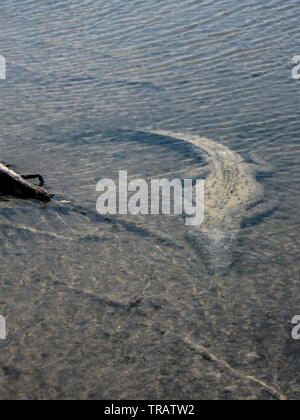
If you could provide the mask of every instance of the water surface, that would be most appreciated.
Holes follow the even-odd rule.
[[[291,58],[299,52],[299,4],[296,0],[259,2],[255,0],[181,1],[63,1],[6,0],[0,4],[0,53],[7,59],[7,80],[0,82],[0,131],[1,161],[9,162],[20,172],[41,172],[58,199],[70,200],[71,204],[47,206],[39,203],[12,199],[0,203],[1,242],[0,313],[7,317],[8,338],[0,343],[0,399],[48,398],[55,399],[213,398],[273,399],[279,397],[270,387],[290,399],[300,398],[299,365],[299,343],[291,339],[291,318],[299,312],[299,199],[299,83],[291,78]],[[95,214],[96,182],[105,176],[117,180],[118,170],[127,170],[131,178],[185,177],[194,169],[205,165],[202,155],[183,143],[140,134],[147,127],[200,134],[222,143],[236,151],[250,162],[253,150],[273,166],[272,172],[260,172],[257,179],[264,184],[266,199],[279,203],[269,214],[244,227],[233,250],[234,258],[228,272],[217,276],[207,272],[203,257],[184,240],[185,227],[181,218],[154,216],[105,220]],[[220,363],[203,356],[184,341],[188,334],[193,342],[206,348]],[[267,387],[247,379],[247,375],[264,382]],[[164,234],[169,240],[161,240],[154,232]]]

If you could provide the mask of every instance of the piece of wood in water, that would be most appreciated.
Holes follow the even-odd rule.
[[[37,199],[46,202],[50,202],[53,196],[46,190],[42,187],[43,183],[43,179],[39,174],[33,175],[21,175],[17,173],[8,166],[0,163],[0,194],[4,195],[13,196],[20,198],[27,199]],[[27,181],[27,179],[32,179],[37,177],[39,180],[39,185],[34,185]]]

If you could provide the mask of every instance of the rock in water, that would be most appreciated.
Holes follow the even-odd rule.
[[[51,202],[52,195],[42,187],[43,183],[43,178],[39,175],[20,175],[13,170],[9,167],[1,163],[0,164],[0,194],[17,197],[25,199],[37,199],[46,202]],[[38,178],[40,182],[40,185],[33,185],[25,179],[30,179],[32,178]]]

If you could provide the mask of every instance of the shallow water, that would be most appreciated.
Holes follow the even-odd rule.
[[[61,200],[71,200],[70,204],[46,205],[18,200],[0,201],[1,244],[0,313],[7,318],[8,334],[6,341],[0,341],[0,399],[163,398],[274,399],[281,395],[291,399],[300,398],[299,362],[300,344],[291,337],[291,318],[299,312],[299,199],[299,83],[291,78],[291,58],[299,52],[299,4],[295,0],[262,2],[254,1],[167,1],[160,4],[154,1],[50,1],[45,2],[8,0],[0,5],[0,53],[7,58],[7,81],[0,80],[0,133],[1,161],[10,163],[21,172],[41,172],[46,178],[47,186]],[[277,204],[272,211],[242,229],[233,250],[234,258],[228,271],[219,275],[208,273],[200,254],[184,240],[185,226],[180,217],[146,216],[103,219],[95,214],[96,184],[102,177],[117,179],[118,171],[125,169],[131,178],[182,177],[205,163],[201,155],[183,143],[140,133],[150,127],[196,133],[214,139],[239,153],[249,162],[253,151],[273,166],[272,171],[258,173],[258,180],[264,185],[266,201],[276,199]],[[207,354],[197,350],[197,344],[206,349]],[[187,335],[194,347],[185,342]]]

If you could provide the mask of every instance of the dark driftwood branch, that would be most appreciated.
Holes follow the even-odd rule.
[[[21,175],[22,178],[27,180],[28,179],[34,179],[38,178],[39,180],[39,186],[42,187],[43,187],[44,183],[44,180],[42,176],[38,174],[29,174],[27,175]]]
[[[18,197],[23,198],[29,198],[36,199],[47,202],[51,201],[52,195],[42,187],[44,183],[42,176],[38,174],[30,175],[20,175],[13,170],[8,166],[0,163],[0,194],[9,195]],[[39,185],[34,185],[27,181],[27,179],[33,179],[38,177],[39,181]]]

